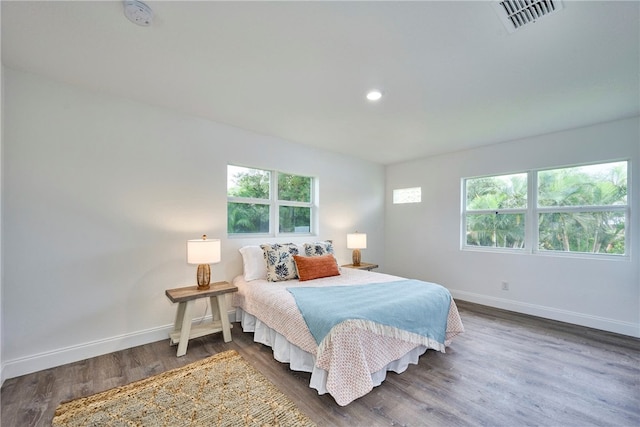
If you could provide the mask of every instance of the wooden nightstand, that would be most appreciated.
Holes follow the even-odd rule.
[[[373,264],[361,262],[357,267],[352,264],[343,265],[340,267],[349,268],[363,270],[371,271],[371,270],[380,267],[376,264]]]
[[[171,289],[165,291],[166,296],[174,303],[179,303],[174,324],[174,331],[170,333],[171,346],[178,343],[177,356],[182,356],[186,354],[189,339],[195,338],[218,332],[222,332],[224,341],[229,343],[232,339],[231,336],[231,326],[228,317],[225,294],[237,291],[237,287],[232,285],[227,282],[217,282],[211,284],[209,289],[205,290],[199,290],[194,286]],[[196,299],[210,297],[210,304],[212,312],[212,321],[205,324],[192,327],[192,310]]]

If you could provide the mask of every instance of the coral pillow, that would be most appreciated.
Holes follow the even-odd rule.
[[[332,276],[336,276],[340,274],[336,260],[332,254],[327,254],[327,255],[308,257],[295,255],[294,258],[298,272],[299,280],[303,281]]]

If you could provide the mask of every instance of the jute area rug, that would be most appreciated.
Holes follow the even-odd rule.
[[[310,419],[298,410],[293,403],[262,375],[252,368],[236,351],[231,350],[185,366],[142,380],[87,397],[61,404],[57,409],[52,422],[53,427],[70,426],[234,426],[314,426]]]

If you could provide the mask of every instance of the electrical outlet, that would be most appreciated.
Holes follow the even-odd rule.
[[[505,291],[509,290],[509,285],[507,281],[503,281],[501,282],[502,288],[502,290],[506,290]]]

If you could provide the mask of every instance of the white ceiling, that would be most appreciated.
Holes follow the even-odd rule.
[[[151,27],[136,26],[124,17],[122,1],[66,1],[2,1],[2,61],[5,66],[35,73],[94,90],[176,110],[261,133],[368,159],[385,164],[592,124],[640,114],[640,1],[563,1],[564,9],[512,34],[508,34],[489,1],[453,2],[267,2],[148,1],[156,16]],[[386,95],[375,105],[364,99],[367,89],[380,87]]]

